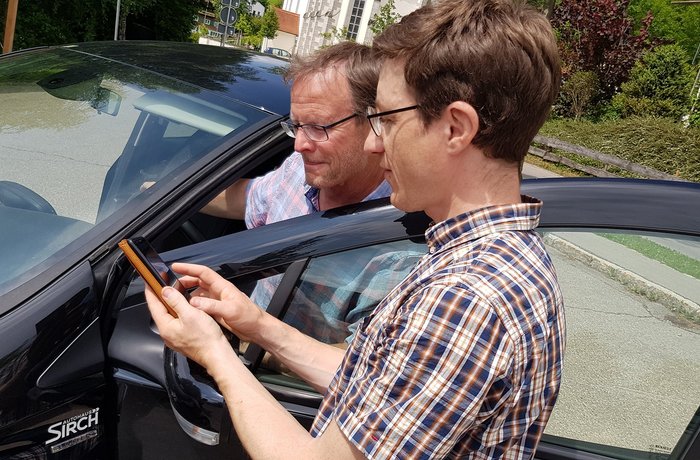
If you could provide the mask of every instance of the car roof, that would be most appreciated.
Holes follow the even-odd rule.
[[[289,114],[289,86],[285,82],[283,77],[288,64],[271,56],[243,49],[176,42],[150,41],[105,41],[80,43],[49,48],[60,48],[104,58],[167,76],[213,92],[218,96],[239,101],[282,116]]]

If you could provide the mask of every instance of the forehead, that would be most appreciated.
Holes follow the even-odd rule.
[[[351,113],[353,106],[348,83],[344,75],[336,69],[329,69],[322,72],[296,80],[291,88],[291,111],[295,119],[302,121],[312,122],[329,121],[325,118],[331,118]]]
[[[383,110],[387,110],[393,108],[399,103],[410,102],[414,99],[408,87],[404,77],[404,66],[401,61],[393,60],[385,60],[382,65],[377,88],[376,105]]]

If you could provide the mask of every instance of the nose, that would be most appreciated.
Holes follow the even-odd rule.
[[[303,129],[298,129],[295,136],[294,147],[296,152],[307,152],[315,150],[315,142],[309,139],[306,135]]]
[[[384,154],[384,147],[382,138],[378,136],[370,129],[364,143],[364,152],[368,154]]]

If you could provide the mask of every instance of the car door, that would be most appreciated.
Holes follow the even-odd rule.
[[[537,459],[696,459],[700,445],[698,370],[700,340],[698,332],[698,273],[700,238],[700,187],[692,184],[647,181],[558,179],[525,181],[524,192],[542,198],[545,204],[539,229],[554,260],[565,300],[568,332],[563,381],[559,399],[538,450]],[[201,263],[213,267],[277,316],[314,337],[330,343],[341,343],[352,331],[351,311],[360,316],[392,287],[391,273],[402,276],[422,250],[422,235],[429,222],[425,216],[406,215],[380,202],[362,204],[291,220],[166,252],[163,258]],[[224,401],[204,370],[177,354],[164,350],[143,303],[142,284],[134,279],[123,302],[109,350],[118,384],[128,389],[121,409],[120,447],[130,455],[149,457],[166,445],[193,458],[245,455],[230,424]],[[260,348],[249,344],[241,355],[264,386],[306,427],[310,426],[322,396],[286,370],[268,361]],[[340,309],[349,320],[341,322],[324,307]],[[391,265],[397,252],[407,254],[403,266]],[[121,443],[137,438],[129,447]]]
[[[585,458],[590,459],[699,459],[700,358],[700,203],[697,184],[675,182],[569,179],[525,181],[524,188],[527,193],[543,198],[545,204],[539,228],[555,264],[564,298],[567,329],[561,392],[535,457],[543,459]]]
[[[293,219],[163,253],[165,261],[183,260],[211,266],[250,295],[270,312],[299,327],[305,315],[293,315],[310,305],[310,294],[321,286],[318,280],[328,274],[328,267],[343,263],[349,268],[344,273],[353,273],[354,289],[348,289],[348,277],[323,286],[328,305],[344,298],[346,322],[327,319],[318,311],[306,332],[325,341],[342,341],[350,327],[398,282],[425,249],[421,238],[429,220],[423,215],[404,215],[386,204],[385,200]],[[190,459],[218,455],[228,458],[245,455],[230,424],[223,400],[204,370],[181,356],[166,350],[153,328],[143,297],[143,285],[139,278],[128,278],[129,284],[119,302],[116,325],[109,344],[108,355],[114,367],[113,375],[124,396],[120,404],[119,448],[122,458],[148,458],[168,452],[184,454]],[[260,348],[250,344],[241,355],[261,382],[307,427],[312,421],[321,396],[298,379],[269,367]],[[370,231],[357,233],[357,225]]]

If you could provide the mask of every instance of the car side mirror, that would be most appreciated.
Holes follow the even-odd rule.
[[[192,438],[206,445],[218,445],[220,440],[220,433],[224,420],[228,415],[223,396],[219,392],[214,382],[205,369],[188,359],[183,355],[165,347],[164,358],[166,388],[171,405],[177,421],[181,428]]]

